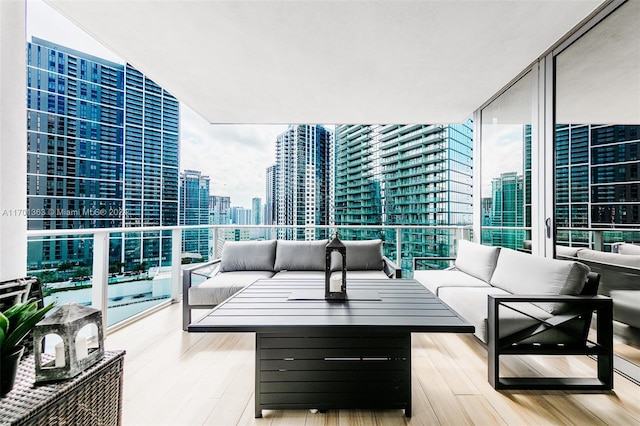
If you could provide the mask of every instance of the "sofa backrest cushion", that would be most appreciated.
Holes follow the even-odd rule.
[[[622,243],[618,244],[618,253],[624,255],[640,255],[640,245],[633,244],[627,243]]]
[[[583,259],[586,261],[592,261],[636,268],[640,268],[640,255],[625,255],[613,253],[596,251],[597,250],[584,249],[579,251],[577,255],[578,259]]]
[[[458,240],[457,254],[455,262],[455,267],[459,270],[488,283],[494,272],[500,251],[500,247],[487,246],[460,239],[462,240]]]
[[[384,266],[382,247],[383,245],[382,240],[377,239],[375,240],[364,240],[342,241],[346,248],[346,265],[348,271],[383,270]],[[334,253],[331,266],[333,271],[340,269],[342,260],[338,254]]]
[[[274,271],[274,264],[276,252],[276,240],[268,240],[266,241],[225,241],[222,253],[219,272],[250,271]]]
[[[520,252],[506,248],[502,248],[490,284],[513,294],[534,295],[576,295],[580,294],[585,283],[587,275],[590,270],[585,264],[575,261],[551,259]],[[541,303],[537,305],[551,314],[556,314],[564,311],[564,305],[560,303]]]
[[[275,270],[277,272],[285,270],[298,271],[324,271],[326,263],[326,246],[329,240],[307,241],[298,241],[278,240],[276,249]]]
[[[578,252],[584,248],[576,247],[571,247],[559,245],[557,245],[556,248],[556,255],[558,256],[571,257],[576,257]]]

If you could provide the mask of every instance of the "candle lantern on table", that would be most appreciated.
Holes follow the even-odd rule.
[[[75,303],[69,303],[62,306],[48,317],[40,321],[34,328],[34,351],[36,371],[36,382],[47,382],[72,378],[101,359],[104,354],[104,338],[102,322],[102,315],[100,310]],[[46,360],[43,356],[43,342],[47,335],[57,335],[63,340],[55,346],[55,360]],[[91,325],[92,335],[88,336],[80,333],[87,325]]]
[[[346,246],[339,240],[337,232],[334,238],[326,247],[325,285],[325,299],[329,301],[339,301],[347,299],[346,274]]]

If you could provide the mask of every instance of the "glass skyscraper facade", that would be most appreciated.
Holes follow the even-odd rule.
[[[523,247],[523,241],[528,238],[528,234],[524,231],[524,209],[525,205],[524,198],[525,193],[524,186],[525,177],[515,172],[502,173],[499,177],[491,179],[491,195],[488,216],[488,225],[496,227],[502,227],[503,229],[492,229],[485,232],[483,243],[495,246],[501,246],[515,249]],[[518,229],[504,229],[505,228],[520,228]]]
[[[209,225],[209,199],[210,177],[202,175],[201,171],[190,170],[186,170],[180,174],[180,202],[179,225]],[[198,253],[206,260],[209,255],[209,231],[206,227],[197,229],[185,229],[183,232],[182,249],[183,253]]]
[[[276,146],[276,162],[272,176],[275,196],[271,203],[275,225],[330,225],[333,190],[333,133],[319,125],[293,125],[277,137]],[[329,237],[327,230],[305,229],[287,229],[279,228],[277,237],[284,239],[311,240]],[[269,193],[266,198],[269,202]],[[269,187],[269,179],[266,186]]]
[[[585,228],[612,228],[637,230],[640,222],[640,125],[630,125],[558,124],[556,128],[556,215],[558,227]],[[590,246],[589,232],[559,230],[557,236],[558,245]],[[612,236],[613,240],[604,242],[611,243],[618,241],[634,241],[633,233],[620,232],[620,235]],[[609,250],[608,243],[604,249]]]
[[[28,225],[28,229],[73,229],[177,225],[178,195],[179,104],[176,99],[129,65],[122,65],[39,39],[35,38],[27,46],[27,55]],[[110,246],[110,262],[132,264],[145,261],[170,264],[170,234],[159,240],[159,233],[127,233],[123,238],[112,238]],[[55,266],[64,262],[81,263],[91,258],[91,240],[86,238],[51,238],[29,243],[29,267],[35,269]]]
[[[266,179],[265,192],[266,198],[264,216],[264,225],[270,225],[276,223],[275,210],[275,201],[277,196],[276,189],[276,185],[277,165],[274,164],[266,168]]]
[[[472,120],[460,124],[450,125],[336,125],[335,225],[467,225],[472,223],[472,163],[473,151]],[[448,256],[454,236],[449,231],[412,229],[402,230],[403,270],[412,270],[412,258],[416,256]],[[344,239],[361,238],[381,238],[385,240],[385,253],[390,255],[396,252],[395,231],[355,230],[341,230]]]

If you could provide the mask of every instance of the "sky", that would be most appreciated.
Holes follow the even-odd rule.
[[[180,126],[180,170],[197,170],[210,177],[210,195],[231,196],[231,205],[251,208],[251,198],[258,197],[265,201],[265,171],[275,160],[275,146],[276,136],[287,129],[287,125],[211,125],[187,106],[181,103]],[[52,8],[40,0],[27,0],[27,42],[34,36],[67,47],[124,65],[124,61]]]
[[[180,170],[198,170],[210,178],[210,195],[230,196],[232,206],[252,207],[251,198],[258,197],[265,201],[265,170],[275,162],[275,138],[287,129],[287,125],[211,125],[186,105],[181,102],[180,127]],[[115,62],[124,64],[124,61],[41,0],[27,0],[27,40],[34,36]],[[508,171],[522,172],[522,126],[486,126],[483,147],[483,157],[492,159],[483,163],[482,197],[491,196],[491,178]]]

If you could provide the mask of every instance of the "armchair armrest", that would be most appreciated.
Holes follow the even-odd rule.
[[[198,272],[201,270],[215,266],[214,272],[219,265],[222,259],[216,259],[211,261],[203,263],[200,263],[183,268],[183,299],[187,297],[188,290],[192,284],[192,275],[196,275],[208,278],[213,274],[209,273]]]
[[[184,268],[182,277],[183,281],[182,297],[183,311],[183,330],[187,330],[188,325],[191,321],[191,306],[189,300],[189,290],[192,285],[192,275],[197,275],[209,278],[210,274],[201,273],[197,271],[217,265],[221,262],[221,259],[216,259],[212,261],[204,263],[200,263],[190,266]]]
[[[613,389],[613,306],[611,298],[599,295],[591,296],[547,295],[512,295],[488,295],[488,315],[487,319],[488,345],[488,379],[492,386],[497,389]],[[597,378],[547,378],[537,377],[515,378],[501,378],[499,373],[500,363],[499,356],[515,354],[572,355],[597,355]],[[500,326],[499,309],[501,305],[505,306],[537,321],[537,324],[519,332],[500,338]],[[519,310],[514,305],[521,303],[538,303],[540,302],[564,303],[570,306],[568,310],[547,319],[540,319]],[[530,338],[550,330],[559,330],[567,339],[567,345],[563,342],[542,344],[526,343]],[[587,340],[593,311],[597,313],[597,342]],[[581,327],[580,331],[570,331],[568,327],[570,322]]]
[[[398,279],[402,278],[402,271],[400,267],[393,262],[387,257],[383,255],[383,260],[384,264],[383,266],[385,274],[390,278],[393,278]]]

